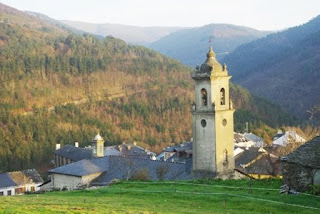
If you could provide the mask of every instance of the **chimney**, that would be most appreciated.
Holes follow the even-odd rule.
[[[120,145],[119,144],[118,149],[121,153],[122,151],[122,146]]]
[[[133,145],[136,146],[137,144],[136,140],[135,142],[134,140]]]
[[[60,146],[60,144],[56,144],[56,150],[60,149],[61,144]]]
[[[279,129],[277,132],[277,134],[283,134],[282,130]]]
[[[130,150],[131,150],[131,145],[127,145],[127,149]]]
[[[79,143],[77,142],[75,142],[75,147],[79,147]]]

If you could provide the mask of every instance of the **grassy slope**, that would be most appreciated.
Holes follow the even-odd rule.
[[[320,210],[319,198],[314,196],[300,195],[280,195],[278,190],[281,184],[281,180],[260,180],[252,181],[251,185],[252,191],[247,190],[250,184],[250,180],[237,180],[223,181],[218,180],[214,181],[188,181],[188,183],[176,182],[178,183],[166,183],[158,184],[153,182],[147,183],[124,182],[109,187],[92,190],[88,190],[65,192],[53,192],[40,195],[31,195],[8,197],[0,197],[0,213],[99,213],[207,213],[318,213]],[[272,190],[263,190],[257,188],[274,189]],[[313,207],[314,209],[306,207]]]

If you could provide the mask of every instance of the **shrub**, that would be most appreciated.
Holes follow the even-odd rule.
[[[310,188],[309,193],[315,195],[320,195],[320,184],[318,185],[311,185]]]
[[[134,172],[131,178],[131,180],[134,180],[147,181],[151,180],[150,174],[148,170],[146,169],[142,169],[140,170],[136,170],[138,171]]]

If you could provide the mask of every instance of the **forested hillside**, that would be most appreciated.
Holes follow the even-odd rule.
[[[229,71],[233,76],[236,83],[240,84],[256,94],[267,98],[279,104],[292,113],[304,119],[311,115],[306,112],[314,106],[320,106],[320,15],[306,24],[289,29],[285,31],[269,35],[266,37],[238,47],[235,51],[225,57],[224,60],[228,65]]]
[[[190,69],[179,63],[154,51],[138,46],[127,45],[124,41],[110,37],[100,40],[90,35],[82,36],[74,34],[44,22],[34,17],[0,4],[1,17],[0,31],[0,171],[23,169],[33,167],[48,167],[55,144],[59,142],[63,145],[77,141],[83,146],[90,145],[93,137],[98,131],[104,137],[107,145],[136,141],[157,151],[167,145],[189,140],[191,136],[191,122],[190,105],[193,100],[193,83],[190,76]],[[251,96],[249,92],[239,86],[232,86],[232,98],[237,109],[235,116],[235,124],[236,130],[243,130],[244,123],[248,121],[253,131],[263,126],[274,127],[295,122],[291,116],[285,113],[277,106],[259,98]],[[204,62],[206,53],[202,53]]]
[[[158,40],[147,46],[173,58],[180,60],[184,65],[195,66],[203,61],[203,55],[207,50],[209,44],[210,36],[217,56],[218,60],[222,59],[226,55],[240,45],[267,35],[270,32],[256,30],[251,28],[227,24],[210,24],[206,26],[180,30]]]

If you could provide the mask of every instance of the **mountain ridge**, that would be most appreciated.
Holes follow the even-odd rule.
[[[185,27],[145,27],[129,25],[120,24],[106,23],[92,23],[76,21],[60,20],[60,22],[77,29],[94,34],[104,36],[113,36],[124,40],[129,43],[135,44],[142,45],[153,42],[166,35],[184,28]]]
[[[193,67],[197,64],[202,63],[202,61],[199,57],[203,52],[207,52],[207,48],[210,46],[209,41],[211,37],[213,47],[219,61],[225,54],[230,52],[240,45],[247,42],[251,41],[268,34],[270,32],[259,31],[252,28],[228,24],[209,24],[204,26],[189,29],[185,29],[175,32],[152,43],[147,47],[149,47],[171,57],[177,59],[186,65],[193,66]]]

